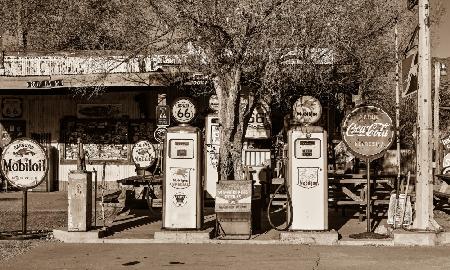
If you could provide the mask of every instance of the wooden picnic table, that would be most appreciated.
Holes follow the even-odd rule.
[[[437,189],[433,189],[433,194],[435,199],[434,202],[436,206],[442,206],[450,203],[450,194],[447,190],[448,187],[450,183],[450,174],[436,174],[438,175],[434,175],[439,179],[443,181],[442,182],[437,184]]]
[[[359,207],[359,219],[362,221],[366,204],[367,180],[367,175],[363,174],[329,174],[328,181],[329,186],[333,187],[330,191],[330,198],[332,198],[336,207],[339,206],[354,205]],[[389,205],[389,197],[391,192],[394,188],[397,175],[387,174],[374,174],[371,178],[372,185],[375,187],[371,195],[371,200],[373,205]]]
[[[448,184],[450,184],[450,174],[438,174],[434,176],[438,177],[441,181],[442,180]]]
[[[162,179],[163,177],[158,175],[152,176],[154,175],[136,175],[138,176],[133,176],[117,180],[117,182],[123,185],[127,185],[140,186],[144,185],[145,186],[153,184],[160,184],[162,183]]]
[[[157,208],[162,208],[162,194],[161,190],[163,180],[163,176],[159,175],[137,175],[118,180],[117,182],[125,186],[142,187],[142,186],[148,190],[144,194],[146,200],[150,209]],[[122,192],[126,192],[124,189]]]

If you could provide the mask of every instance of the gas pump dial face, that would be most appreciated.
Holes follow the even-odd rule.
[[[192,100],[190,98],[182,97],[183,98],[179,98],[173,103],[172,108],[172,114],[174,118],[178,123],[182,123],[182,124],[191,122],[194,118],[196,113],[196,109],[194,104]]]
[[[315,123],[320,119],[322,112],[322,107],[318,99],[311,96],[302,96],[294,103],[293,108],[293,115],[295,119],[301,123],[307,124],[311,124]]]

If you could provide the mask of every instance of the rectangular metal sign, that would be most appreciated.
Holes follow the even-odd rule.
[[[217,186],[216,195],[215,212],[251,212],[252,183],[252,181],[232,180],[227,180],[225,181],[221,181]]]
[[[157,126],[169,126],[170,124],[170,107],[166,105],[158,105],[156,108],[156,122]]]

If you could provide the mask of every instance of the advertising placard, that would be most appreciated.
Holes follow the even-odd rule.
[[[270,137],[271,131],[270,106],[267,103],[263,101],[255,107],[249,120],[245,136],[245,138],[250,139],[266,139]]]
[[[132,159],[135,164],[140,168],[147,168],[151,166],[152,166],[156,159],[156,154],[155,150],[153,146],[149,141],[145,140],[141,140],[136,143],[133,147],[132,152]]]
[[[158,127],[154,132],[154,138],[160,143],[162,143],[163,142],[167,132],[167,128],[165,127]]]
[[[10,184],[21,189],[29,189],[38,186],[44,179],[48,170],[48,158],[44,149],[36,141],[25,138],[21,138],[13,141],[3,149],[1,164],[2,174]]]
[[[305,124],[312,124],[317,122],[320,118],[322,114],[322,107],[319,100],[317,98],[310,96],[302,96],[293,104],[293,117],[299,122]]]
[[[342,126],[342,136],[350,151],[355,155],[360,158],[373,160],[380,157],[391,145],[393,143],[395,131],[391,117],[379,107],[371,106],[368,105],[355,108],[344,119]]]
[[[216,195],[215,212],[251,212],[252,183],[252,181],[232,180],[225,181],[220,181],[217,185]]]
[[[194,118],[196,114],[196,108],[193,101],[189,98],[185,97],[181,97],[176,100],[175,101],[172,106],[172,114],[174,118],[178,123],[185,124],[191,122]]]
[[[166,105],[160,105],[156,107],[156,124],[158,127],[161,126],[169,126],[170,124],[170,107]]]
[[[217,112],[219,109],[219,103],[218,96],[216,95],[212,95],[209,99],[209,108],[215,112]]]

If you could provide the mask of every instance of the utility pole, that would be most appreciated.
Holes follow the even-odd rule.
[[[416,214],[413,226],[414,229],[423,230],[435,230],[437,224],[433,218],[433,179],[432,156],[432,112],[431,79],[431,62],[430,35],[429,0],[419,0],[419,38],[418,51],[419,55],[418,100],[418,107],[417,111],[418,121],[418,135],[416,151],[417,170],[416,175],[416,195],[415,206]]]

